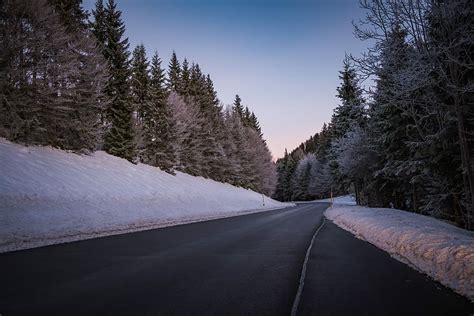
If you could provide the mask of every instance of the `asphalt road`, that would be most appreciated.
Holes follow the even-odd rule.
[[[102,238],[8,253],[0,255],[0,312],[1,316],[16,315],[204,315],[289,315],[297,292],[302,267],[311,238],[322,222],[322,213],[328,204],[303,204],[293,208]],[[474,310],[468,301],[399,262],[369,244],[356,239],[351,235],[326,221],[316,238],[310,254],[298,315],[383,315],[387,314],[406,315],[467,315]]]

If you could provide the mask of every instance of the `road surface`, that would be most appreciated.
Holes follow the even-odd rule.
[[[467,315],[474,311],[473,306],[465,299],[392,258],[368,243],[360,241],[327,220],[321,228],[323,213],[328,204],[313,203],[286,209],[89,240],[8,253],[0,254],[0,312],[1,316],[16,315],[214,315],[290,315],[300,283],[300,277],[307,250],[315,231],[321,226],[308,257],[306,274],[297,311],[298,315]]]

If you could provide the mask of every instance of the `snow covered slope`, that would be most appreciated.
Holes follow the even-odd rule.
[[[456,227],[431,217],[394,209],[372,208],[335,204],[326,211],[326,217],[342,228],[386,251],[395,258],[425,273],[439,282],[474,301],[474,233]]]
[[[293,205],[286,203],[280,203],[265,196],[263,207],[262,195],[249,190],[182,173],[172,176],[156,168],[142,164],[134,165],[125,160],[109,155],[104,152],[97,152],[90,156],[79,155],[47,147],[26,147],[12,143],[0,138],[0,252],[133,231],[222,217],[263,210],[268,210]]]

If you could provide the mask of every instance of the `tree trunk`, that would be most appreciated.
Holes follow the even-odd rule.
[[[471,229],[471,223],[472,209],[474,205],[474,183],[472,167],[473,163],[468,140],[466,137],[466,132],[470,132],[465,130],[464,118],[458,96],[454,96],[454,101],[458,122],[458,130],[459,140],[462,162],[463,178],[464,186],[465,198],[468,203],[466,213],[466,222],[465,224],[467,229]]]
[[[413,183],[413,209],[415,213],[418,213],[417,198],[416,185],[417,184]]]

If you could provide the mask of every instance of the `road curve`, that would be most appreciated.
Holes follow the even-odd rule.
[[[396,260],[377,248],[356,238],[327,220],[321,225],[324,211],[329,205],[322,203],[309,203],[286,209],[89,240],[8,253],[0,254],[0,312],[1,316],[18,315],[273,315],[290,315],[300,282],[301,271],[308,247],[316,230],[320,228],[307,257],[306,272],[298,306],[294,309],[297,315],[468,315],[474,312],[473,305],[464,298]]]

